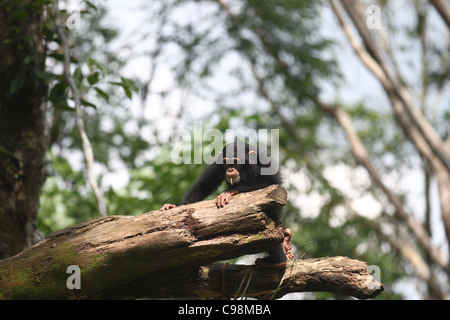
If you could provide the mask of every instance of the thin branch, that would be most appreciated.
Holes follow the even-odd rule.
[[[416,3],[414,5],[416,12],[418,24],[420,42],[421,52],[421,61],[422,71],[421,78],[422,76],[421,87],[422,85],[420,96],[420,108],[425,115],[426,109],[426,100],[428,93],[428,76],[429,72],[428,53],[427,25],[428,15],[427,11],[423,12],[421,11],[420,4]]]
[[[416,237],[421,245],[429,252],[432,259],[445,271],[447,271],[448,262],[436,248],[432,245],[431,240],[426,230],[417,220],[413,218],[412,214],[407,212],[404,207],[402,200],[391,190],[385,184],[370,160],[369,156],[353,125],[351,118],[345,110],[338,106],[322,104],[319,106],[325,111],[333,115],[344,131],[350,144],[352,152],[355,158],[367,171],[371,179],[375,185],[379,186],[394,206],[402,220],[405,222]]]
[[[447,26],[450,30],[450,10],[449,6],[445,1],[441,0],[430,0],[430,1],[437,11],[441,16],[444,21],[447,25]]]
[[[379,79],[386,91],[398,120],[405,133],[421,155],[428,160],[437,179],[438,189],[440,197],[441,214],[450,250],[450,162],[444,142],[440,138],[423,115],[412,103],[409,93],[395,82],[389,74],[389,72],[382,62],[378,63],[370,56],[344,19],[337,4],[334,0],[330,0],[331,6],[343,30],[354,50],[365,65]],[[363,40],[368,43],[372,41],[369,37]],[[350,6],[351,2],[345,1],[346,5]],[[359,34],[364,38],[364,33]],[[450,273],[450,269],[446,272]]]
[[[369,30],[366,26],[366,22],[364,16],[361,12],[360,3],[356,1],[352,0],[342,0],[341,3],[350,18],[353,22],[358,32],[363,40],[367,50],[370,55],[382,68],[382,69],[387,70],[387,67],[384,62],[384,59],[382,58],[377,45],[373,40]]]
[[[396,99],[399,103],[393,105],[395,111],[404,130],[421,153],[424,145],[429,149],[424,156],[429,157],[437,157],[450,172],[450,161],[449,157],[443,150],[444,143],[431,125],[418,108],[414,106],[413,100],[409,92],[395,81],[384,61],[379,55],[377,47],[374,42],[361,18],[361,14],[357,5],[354,1],[345,0],[341,2],[344,6],[351,19],[364,42],[365,46],[369,48],[372,55],[370,55],[366,49],[358,39],[344,19],[335,0],[330,0],[331,6],[342,28],[355,51],[363,62],[374,74],[382,84],[391,100]],[[409,136],[413,134],[425,140],[423,144],[418,142]]]
[[[394,45],[391,37],[388,32],[388,28],[391,24],[391,20],[389,15],[387,12],[384,16],[384,20],[386,21],[386,27],[381,28],[377,30],[379,35],[381,44],[385,52],[389,58],[396,78],[399,83],[404,84],[405,82],[401,70],[399,66],[398,60],[394,52]]]
[[[61,45],[63,49],[64,57],[64,73],[71,89],[75,105],[76,126],[81,138],[83,151],[86,161],[88,172],[88,179],[91,187],[96,198],[100,216],[107,216],[107,209],[98,187],[96,177],[94,171],[94,156],[91,144],[85,130],[81,105],[81,94],[72,76],[70,69],[70,51],[68,41],[62,26],[59,10],[59,2],[55,1],[54,7],[55,23],[56,30],[61,40]]]

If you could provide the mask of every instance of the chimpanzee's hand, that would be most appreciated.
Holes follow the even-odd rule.
[[[225,205],[229,203],[229,200],[232,196],[237,194],[239,192],[235,190],[233,191],[225,191],[220,194],[216,199],[216,206],[219,208],[221,208],[225,206]]]
[[[164,204],[160,209],[160,211],[168,210],[174,208],[178,206],[176,205],[168,204]]]

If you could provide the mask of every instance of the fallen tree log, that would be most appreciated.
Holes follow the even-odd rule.
[[[106,299],[178,297],[218,298],[232,296],[236,281],[252,267],[209,264],[221,260],[234,258],[247,254],[266,251],[267,247],[283,240],[283,233],[264,212],[270,207],[286,205],[288,195],[283,187],[271,186],[264,189],[236,195],[225,208],[217,209],[213,200],[178,207],[164,212],[154,211],[138,216],[113,216],[97,218],[53,233],[44,240],[13,257],[0,261],[0,299]],[[331,262],[324,261],[320,269],[308,271],[310,279],[305,284],[292,286],[295,276],[302,267],[293,273],[289,270],[259,270],[249,296],[261,297],[261,293],[269,292],[271,285],[278,284],[285,274],[291,273],[294,277],[284,277],[284,284],[276,298],[292,290],[307,291],[323,290],[342,293],[364,298],[373,297],[381,291],[359,295],[366,289],[361,286],[351,292],[345,288],[355,287],[355,280],[336,281],[348,273],[345,267],[348,261],[336,268]],[[360,267],[358,274],[367,279],[371,277],[366,267]],[[327,274],[324,270],[335,270],[328,274],[329,281],[327,286],[318,285]],[[79,281],[80,289],[69,284],[74,279]],[[304,261],[298,261],[296,266],[304,265]],[[221,274],[218,269],[225,270]]]
[[[200,269],[197,297],[212,296],[215,292],[217,298],[251,297],[261,299],[275,299],[283,297],[286,293],[297,292],[315,292],[322,291],[351,296],[361,299],[374,298],[383,291],[383,285],[372,277],[368,272],[368,265],[364,262],[343,257],[329,257],[323,258],[290,261],[286,269],[279,270],[267,269],[257,269],[253,266],[233,265],[227,265],[216,263],[205,266]]]

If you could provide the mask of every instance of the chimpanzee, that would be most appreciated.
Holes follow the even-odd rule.
[[[213,163],[208,165],[198,179],[186,192],[181,203],[173,205],[171,204],[166,204],[159,210],[166,210],[171,209],[179,205],[184,205],[200,201],[204,199],[217,189],[224,179],[228,188],[216,198],[216,202],[217,208],[221,208],[228,204],[232,196],[242,192],[248,192],[264,188],[274,184],[281,184],[281,177],[278,170],[272,174],[265,175],[261,174],[261,169],[271,167],[271,159],[264,155],[260,155],[257,148],[246,143],[240,142],[234,142],[225,146],[220,154]],[[285,268],[287,259],[293,258],[291,251],[291,233],[289,228],[284,229],[285,241],[268,250],[268,257],[261,259],[257,259],[255,263],[257,267]],[[282,208],[276,208],[267,213],[275,222],[277,226],[281,226],[281,218]]]

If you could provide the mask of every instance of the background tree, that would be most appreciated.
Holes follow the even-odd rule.
[[[45,75],[45,66],[46,52],[43,41],[43,19],[44,1],[24,1],[20,3],[13,1],[5,1],[0,6],[0,28],[1,32],[0,47],[0,157],[0,259],[10,256],[21,251],[35,242],[37,233],[36,219],[39,208],[39,199],[42,185],[45,181],[46,157],[48,146],[48,138],[46,105],[48,84]]]

